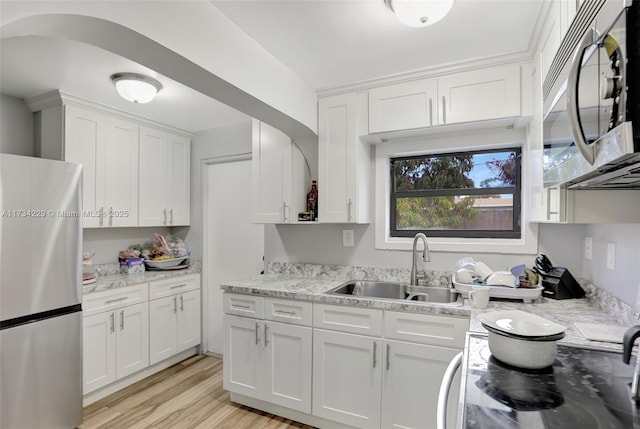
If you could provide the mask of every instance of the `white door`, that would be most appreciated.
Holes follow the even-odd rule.
[[[120,309],[115,312],[117,321],[116,356],[116,375],[118,379],[134,373],[149,366],[149,329],[148,304],[145,302]]]
[[[149,333],[150,363],[152,365],[178,353],[178,347],[177,343],[178,339],[177,316],[179,303],[177,295],[149,301],[149,322],[150,326]]]
[[[453,349],[394,341],[384,340],[384,370],[382,394],[382,428],[436,429],[436,412],[439,389],[441,380],[450,361],[459,351]],[[457,403],[459,380],[452,387],[449,404]],[[448,412],[447,422],[455,422],[455,412]],[[450,406],[449,411],[454,410]]]
[[[87,394],[114,381],[116,377],[115,356],[115,312],[105,312],[83,318],[83,393]]]
[[[218,354],[223,353],[223,312],[221,283],[258,275],[263,271],[264,239],[264,225],[254,224],[252,218],[251,159],[247,157],[244,159],[207,165],[207,184],[205,221],[207,226],[207,250],[203,264],[205,271],[208,316],[207,327],[207,351]]]
[[[264,368],[263,373],[266,378],[264,395],[262,399],[291,409],[306,413],[311,413],[312,337],[312,328],[273,322],[263,324],[266,353],[263,362]]]
[[[380,428],[380,412],[382,365],[381,340],[365,336],[314,329],[313,336],[313,381],[312,414],[348,425],[363,428]]]
[[[200,289],[184,293],[179,296],[178,331],[178,351],[182,351],[201,343],[201,323],[200,310],[201,308]]]

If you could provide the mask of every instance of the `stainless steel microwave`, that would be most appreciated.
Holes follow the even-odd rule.
[[[545,187],[561,186],[571,189],[640,189],[640,63],[640,0],[586,0],[581,5],[554,59],[543,85],[543,114],[544,169],[543,178]]]

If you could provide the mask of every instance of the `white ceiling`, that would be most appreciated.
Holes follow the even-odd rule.
[[[321,89],[446,64],[453,64],[514,53],[523,53],[528,50],[543,0],[457,0],[449,16],[432,26],[423,28],[409,28],[400,24],[380,0],[262,0],[258,1],[244,0],[223,1],[211,0],[212,6],[218,8],[273,55],[316,89]],[[0,93],[20,98],[27,98],[57,89],[67,93],[97,102],[188,131],[195,132],[249,120],[247,116],[138,64],[95,47],[74,41],[33,37],[0,39]],[[117,96],[109,78],[112,73],[125,71],[146,73],[159,79],[164,86],[157,99],[145,106],[128,103]]]

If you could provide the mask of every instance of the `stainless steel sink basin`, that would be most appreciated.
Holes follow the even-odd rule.
[[[458,293],[452,288],[421,286],[412,286],[407,284],[390,282],[350,280],[326,292],[326,294],[333,295],[338,295],[357,296],[389,300],[410,301],[418,301],[442,304],[451,304],[462,305],[462,300]]]

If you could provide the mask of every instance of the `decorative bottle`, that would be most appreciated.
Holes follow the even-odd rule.
[[[317,181],[312,179],[312,184],[310,192],[307,195],[307,206],[306,208],[307,212],[310,212],[312,222],[318,220],[318,198]]]

